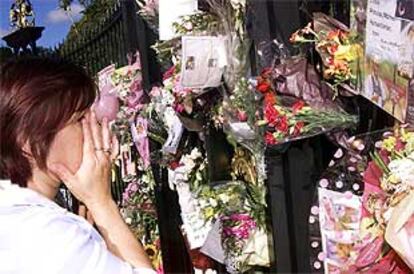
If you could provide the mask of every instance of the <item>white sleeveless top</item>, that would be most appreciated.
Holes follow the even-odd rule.
[[[97,231],[83,218],[69,212],[52,201],[32,190],[12,184],[8,181],[0,181],[0,274],[119,274],[155,274],[156,272],[150,269],[136,269],[112,254],[107,248],[103,239]]]

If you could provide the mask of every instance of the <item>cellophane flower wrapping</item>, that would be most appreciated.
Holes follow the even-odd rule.
[[[409,273],[412,266],[413,235],[409,230],[412,224],[413,212],[411,207],[412,185],[413,179],[411,175],[414,168],[414,161],[410,160],[413,152],[414,134],[411,130],[399,127],[390,131],[376,132],[350,138],[347,142],[347,147],[338,150],[318,183],[315,200],[309,216],[311,267],[314,272],[336,273],[340,272],[357,273]]]

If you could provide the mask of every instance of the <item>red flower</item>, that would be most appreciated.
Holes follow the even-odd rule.
[[[247,115],[246,111],[243,111],[239,110],[237,114],[238,118],[240,122],[244,122],[247,121],[248,118]]]
[[[279,120],[279,121],[276,125],[276,129],[284,133],[288,133],[287,132],[289,128],[287,118],[286,116],[282,116]]]
[[[182,113],[185,109],[183,105],[179,103],[175,103],[173,107],[176,112],[178,113]]]
[[[189,251],[191,260],[194,267],[199,269],[206,270],[214,267],[214,262],[207,256],[200,252],[200,249],[192,249],[190,250]]]
[[[380,178],[381,178],[383,173],[381,169],[378,167],[374,161],[372,161],[368,163],[368,166],[364,173],[363,178],[364,182],[375,186],[380,186]]]
[[[301,101],[297,101],[292,107],[293,113],[295,114],[301,110],[305,105],[305,103],[304,102],[300,100]]]
[[[275,126],[280,115],[278,111],[275,109],[273,105],[266,105],[265,107],[265,111],[264,116],[265,114],[265,119],[266,119],[270,126]]]
[[[175,70],[175,66],[173,66],[167,70],[163,75],[163,81],[169,78],[174,74]]]
[[[396,151],[400,151],[404,149],[405,147],[405,143],[399,138],[397,138],[396,145],[395,144],[395,149]]]
[[[257,90],[263,94],[264,94],[270,91],[271,90],[271,86],[269,82],[265,80],[264,81],[260,81],[257,86]]]
[[[171,162],[169,166],[171,170],[174,170],[180,166],[179,162],[175,161],[173,162]]]
[[[367,273],[389,273],[398,274],[407,273],[411,273],[409,269],[405,264],[399,257],[395,252],[394,250],[390,250],[388,253],[377,262],[371,266],[370,267],[366,272]]]
[[[327,48],[328,53],[332,55],[336,54],[335,53],[338,49],[338,44],[332,44],[334,45],[329,45]]]
[[[261,75],[260,73],[261,77],[265,78],[269,78],[272,71],[272,69],[270,68],[264,68],[261,73]]]
[[[302,121],[298,121],[295,125],[294,127],[293,136],[297,136],[300,135],[304,126],[304,122]]]
[[[264,102],[265,106],[269,105],[273,106],[276,102],[276,97],[273,93],[269,92],[270,93],[266,93],[264,97]]]
[[[334,30],[332,30],[328,33],[327,38],[328,40],[332,40],[339,39],[340,34],[341,36],[341,31],[338,29]]]
[[[271,145],[273,145],[277,143],[277,141],[271,132],[267,131],[265,134],[265,140],[266,144]]]

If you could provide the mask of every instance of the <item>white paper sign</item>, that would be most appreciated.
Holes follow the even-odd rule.
[[[195,249],[201,247],[204,243],[212,226],[211,223],[206,223],[203,217],[202,218],[202,213],[197,201],[193,196],[190,190],[188,183],[182,182],[174,182],[179,197],[179,201],[181,212],[181,216],[183,223],[182,227],[186,234],[186,236],[190,246],[190,249]],[[176,175],[171,177],[176,178]]]
[[[409,82],[413,75],[414,63],[414,22],[408,19],[412,16],[410,12],[402,6],[402,2],[395,0],[368,0],[367,5],[367,15],[365,41],[365,58],[364,81],[364,89],[362,93],[367,98],[402,122],[413,122],[406,119],[409,108],[414,109],[408,89]]]
[[[169,112],[171,114],[166,118],[170,119],[167,121],[168,127],[168,135],[167,139],[162,148],[162,151],[168,153],[175,154],[177,151],[184,129],[182,124],[180,120],[174,111],[173,113]]]
[[[198,11],[198,4],[197,0],[159,0],[159,34],[160,40],[169,40],[175,37],[176,33],[174,32],[173,23],[175,22],[179,22],[181,16],[193,14]]]
[[[377,58],[388,60],[393,63],[397,63],[399,58],[397,53],[401,45],[400,35],[401,29],[401,19],[391,15],[395,14],[396,5],[396,1],[384,0],[369,0],[368,3],[367,13],[366,54],[371,55],[378,55]]]
[[[224,36],[182,36],[182,57],[181,80],[182,86],[188,88],[198,88],[200,89],[210,87],[216,87],[220,85],[225,66],[227,65],[226,44],[226,40]]]

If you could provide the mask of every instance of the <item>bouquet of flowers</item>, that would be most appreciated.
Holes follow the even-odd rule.
[[[296,44],[304,44],[311,43],[315,44],[316,51],[320,54],[324,68],[323,69],[323,76],[330,84],[333,90],[337,91],[339,85],[352,81],[356,79],[356,73],[353,67],[355,62],[362,58],[362,48],[357,38],[357,35],[352,33],[347,30],[339,28],[334,28],[328,31],[324,30],[316,31],[312,28],[312,24],[310,23],[304,28],[298,30],[291,35],[290,42]]]
[[[122,195],[121,212],[124,219],[136,236],[142,243],[146,251],[152,262],[154,268],[162,274],[161,253],[159,240],[158,221],[155,205],[154,186],[155,182],[150,171],[146,173],[142,175],[139,179],[135,179],[129,182]]]
[[[414,164],[410,157],[414,151],[414,133],[403,128],[399,128],[392,132],[384,132],[377,142],[379,133],[373,133],[360,138],[352,137],[347,141],[348,151],[338,150],[319,183],[318,194],[318,202],[311,208],[310,223],[312,266],[317,271],[321,270],[323,262],[326,273],[334,272],[367,273],[409,273],[408,267],[403,261],[411,266],[412,262],[412,235],[406,231],[410,225],[410,219],[413,213],[409,206],[412,192],[412,173]]]
[[[344,127],[355,124],[357,121],[355,116],[350,115],[345,112],[337,110],[321,110],[312,108],[308,106],[301,100],[291,100],[294,98],[278,96],[277,98],[270,79],[270,69],[265,69],[259,77],[256,88],[264,97],[264,104],[263,119],[257,124],[266,126],[265,141],[267,145],[274,145],[297,139],[304,136],[308,136],[339,127]]]
[[[100,94],[99,100],[95,104],[95,109],[98,119],[106,118],[111,121],[113,130],[120,138],[120,154],[114,165],[113,176],[113,186],[115,196],[123,195],[118,201],[120,205],[120,210],[124,219],[136,236],[142,243],[150,258],[154,267],[161,274],[162,270],[157,213],[156,215],[154,190],[155,184],[149,161],[148,120],[139,114],[146,107],[144,103],[145,93],[142,86],[142,76],[139,56],[137,52],[134,63],[130,58],[129,65],[120,68],[110,65],[98,73]],[[136,150],[138,154],[134,152],[134,144]]]
[[[406,130],[405,128],[398,128],[392,133],[386,134],[383,139],[377,143],[377,149],[371,153],[371,159],[365,172],[364,176],[363,211],[362,217],[363,228],[366,233],[371,233],[383,247],[388,246],[386,232],[391,219],[393,217],[395,208],[411,193],[414,188],[414,133]],[[408,260],[412,265],[412,259],[408,258],[403,258]],[[398,220],[398,216],[394,216],[394,221]],[[377,258],[382,258],[379,253]],[[412,241],[409,237],[407,240]],[[397,246],[398,249],[402,248]]]

